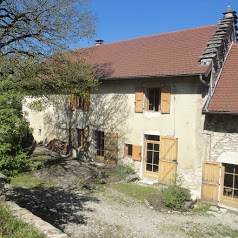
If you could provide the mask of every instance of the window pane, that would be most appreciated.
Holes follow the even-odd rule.
[[[154,164],[158,164],[159,162],[159,152],[154,152]]]
[[[153,165],[153,172],[158,172],[158,165]]]
[[[154,149],[155,151],[159,151],[159,144],[154,144]]]
[[[224,188],[223,193],[224,196],[232,197],[233,193],[233,189],[229,188]]]
[[[152,151],[147,151],[147,163],[152,163]]]
[[[231,164],[225,164],[225,172],[229,173],[233,173],[233,168],[235,167]]]
[[[235,174],[237,174],[238,176],[238,165],[235,165]]]
[[[128,146],[128,155],[131,156],[132,156],[132,145],[130,144],[126,145]]]
[[[151,143],[147,143],[147,150],[153,150],[153,144]]]
[[[152,165],[148,164],[146,166],[146,170],[148,171],[152,171]]]
[[[235,176],[235,181],[234,188],[238,189],[238,176]]]
[[[225,174],[224,182],[224,186],[227,187],[233,187],[233,175],[229,174]]]
[[[154,135],[148,135],[146,136],[148,140],[160,141],[160,136]]]

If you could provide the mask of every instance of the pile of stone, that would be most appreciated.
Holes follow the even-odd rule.
[[[66,155],[68,152],[68,147],[67,143],[58,139],[54,139],[52,140],[47,144],[47,148],[48,148],[53,151],[63,155]]]

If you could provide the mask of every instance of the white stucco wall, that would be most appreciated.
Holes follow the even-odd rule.
[[[178,167],[181,169],[193,169],[201,167],[202,163],[206,155],[204,148],[206,137],[203,133],[203,127],[204,119],[201,112],[205,101],[205,98],[203,94],[206,90],[205,86],[201,84],[198,78],[192,77],[182,77],[178,78],[150,79],[143,79],[133,80],[133,79],[103,82],[98,89],[91,93],[91,106],[89,112],[84,112],[78,111],[70,112],[68,98],[64,96],[53,105],[49,107],[43,112],[38,112],[31,110],[26,107],[23,110],[27,112],[29,121],[34,130],[34,137],[38,142],[46,138],[66,138],[67,130],[72,127],[79,128],[83,128],[87,125],[92,130],[99,130],[111,132],[117,132],[119,136],[119,156],[121,159],[124,155],[124,142],[143,146],[145,134],[152,134],[164,136],[169,136],[178,138]],[[135,113],[135,87],[151,88],[162,87],[165,86],[171,86],[171,103],[170,114],[162,114],[159,112],[151,112]],[[37,135],[40,127],[42,131],[41,136]]]

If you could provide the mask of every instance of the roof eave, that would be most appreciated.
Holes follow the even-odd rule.
[[[203,110],[202,113],[205,114],[219,114],[234,115],[238,115],[238,110],[237,112],[225,111],[207,111]]]
[[[206,76],[207,74],[207,70],[204,72],[187,73],[183,74],[168,74],[152,75],[145,75],[129,76],[114,77],[100,78],[99,79],[100,81],[113,80],[119,80],[136,79],[140,79],[155,78],[159,78],[180,77],[182,77],[197,76],[201,75],[201,74]]]

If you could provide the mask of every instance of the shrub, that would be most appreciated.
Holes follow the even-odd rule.
[[[134,172],[134,171],[131,167],[124,165],[118,165],[116,168],[115,172],[119,174],[133,174]]]
[[[181,209],[184,204],[184,202],[190,200],[191,196],[190,191],[181,187],[180,185],[170,185],[166,188],[162,189],[161,194],[162,199],[165,205],[173,210],[177,210]]]

